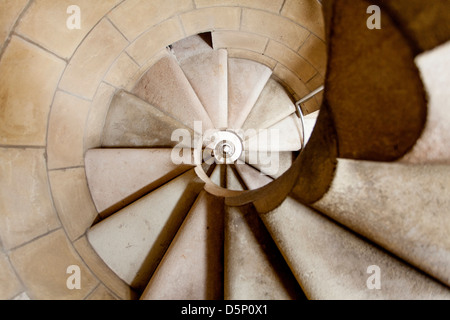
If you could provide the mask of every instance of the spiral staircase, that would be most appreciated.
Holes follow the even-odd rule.
[[[26,239],[11,240],[8,231],[0,230],[5,297],[48,299],[56,294],[66,298],[168,300],[423,299],[450,299],[450,219],[446,209],[450,204],[450,180],[448,142],[450,117],[447,112],[450,57],[448,5],[444,0],[425,5],[419,1],[372,1],[381,7],[382,28],[374,31],[366,27],[368,1],[343,0],[325,1],[300,1],[295,2],[312,16],[319,8],[324,20],[327,62],[324,81],[314,81],[314,72],[306,76],[306,66],[293,77],[284,66],[301,60],[276,52],[290,43],[282,31],[260,31],[271,38],[264,44],[261,55],[220,45],[220,40],[237,41],[220,28],[229,28],[219,17],[237,12],[247,41],[250,16],[272,11],[291,19],[289,8],[295,1],[281,1],[278,7],[256,7],[242,0],[242,6],[223,4],[226,9],[198,0],[192,13],[180,8],[179,17],[185,34],[173,38],[164,33],[177,21],[169,18],[142,34],[127,25],[129,17],[118,19],[121,10],[131,10],[138,2],[122,1],[94,28],[109,41],[98,45],[113,50],[115,45],[127,48],[108,73],[100,73],[104,82],[94,91],[83,67],[95,65],[82,59],[84,46],[79,47],[60,78],[50,115],[46,149],[48,185],[57,213],[58,221],[47,221],[46,229]],[[76,161],[56,157],[55,141],[72,134],[70,125],[56,132],[53,128],[63,117],[57,114],[58,99],[68,92],[82,110],[84,102],[102,105],[81,120],[72,114],[71,122],[84,122],[83,151]],[[84,293],[66,292],[65,264],[87,265],[82,269]],[[8,38],[9,47],[32,38],[19,22],[37,7],[30,1],[13,27],[16,34]],[[211,25],[198,27],[197,12],[217,14]],[[309,108],[306,101],[319,100],[316,89],[325,86],[320,108]],[[34,261],[47,259],[59,273],[53,273]],[[166,44],[162,50],[151,48],[151,38]],[[128,41],[107,39],[107,29]],[[298,93],[298,82],[310,84],[308,92]],[[125,82],[110,72],[118,70],[132,80]],[[4,138],[3,155],[15,149]],[[60,143],[69,155],[73,145]],[[96,47],[89,35],[83,42]],[[35,42],[46,50],[51,44]],[[5,50],[1,60],[12,59]],[[81,80],[70,78],[78,72]],[[307,59],[314,65],[314,54]],[[140,70],[130,71],[135,63]],[[9,105],[2,95],[3,106]]]

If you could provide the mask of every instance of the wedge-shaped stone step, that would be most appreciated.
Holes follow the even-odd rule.
[[[137,96],[158,108],[193,129],[195,121],[201,121],[203,130],[211,129],[214,127],[207,113],[174,56],[169,55],[162,58],[156,63],[149,70],[141,79],[133,91]]]
[[[181,40],[171,45],[172,52],[180,63],[183,63],[184,61],[189,59],[200,54],[208,53],[213,51],[212,44],[211,33],[200,33]]]
[[[244,141],[244,149],[251,152],[272,151],[272,152],[295,151],[300,150],[302,146],[301,144],[302,134],[300,121],[296,114],[293,114],[266,129],[259,130],[258,134],[250,137]]]
[[[182,129],[188,132],[194,137],[194,131],[167,114],[132,94],[121,90],[115,95],[109,108],[102,136],[102,147],[174,147],[180,143],[177,141],[172,141],[172,134],[175,130]],[[190,147],[190,144],[185,147]]]
[[[202,191],[179,230],[141,297],[144,300],[214,300],[223,299],[223,282],[222,278],[223,270],[223,200]]]
[[[288,266],[281,255],[255,210],[251,205],[241,207],[226,207],[225,216],[225,236],[224,255],[225,259],[224,286],[224,298],[230,300],[286,300],[304,298],[303,294]],[[227,169],[227,187],[236,190],[243,190],[243,187],[232,170]]]
[[[208,114],[215,128],[227,128],[228,124],[228,70],[227,72],[228,56],[226,50],[221,50],[205,52],[191,57],[180,62],[181,67]]]
[[[309,140],[314,129],[315,125],[317,121],[318,115],[320,111],[316,111],[314,112],[309,114],[305,116],[304,117],[304,145],[306,145]]]
[[[256,62],[244,59],[230,58],[228,62],[228,127],[232,129],[240,129],[257,101],[272,73],[271,69]]]
[[[265,129],[277,123],[295,112],[295,105],[287,92],[283,86],[271,77],[264,88],[242,127],[244,131],[252,129],[256,132],[260,129]]]
[[[319,213],[302,205],[291,198],[287,198],[283,204],[272,212],[260,215],[263,221],[309,299],[402,299],[450,299],[450,291],[447,287],[413,268],[333,222]],[[369,205],[366,201],[365,208],[362,212],[366,212]],[[347,201],[352,202],[350,197]]]
[[[242,179],[245,185],[249,189],[258,189],[268,184],[274,180],[270,177],[247,164],[236,164],[235,167],[239,175]]]
[[[337,167],[334,179],[329,190],[321,200],[315,203],[313,207],[360,234],[364,236],[446,284],[450,286],[450,216],[447,211],[450,206],[450,171],[448,165],[407,165],[399,163],[387,163],[338,159]]]
[[[88,182],[92,197],[97,210],[103,216],[107,215],[121,208],[193,167],[189,165],[177,165],[172,162],[171,157],[171,149],[92,149],[87,152],[85,156],[85,168]]]
[[[294,160],[294,156],[293,152],[246,152],[241,156],[240,160],[248,164],[257,169],[262,173],[276,179],[280,177],[284,173],[292,166]]]
[[[196,176],[194,170],[190,170],[145,196],[92,227],[87,234],[88,239],[93,248],[103,260],[121,279],[134,288],[138,290],[144,289],[190,209],[204,185]]]

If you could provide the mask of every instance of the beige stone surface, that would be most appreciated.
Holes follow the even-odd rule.
[[[308,114],[304,116],[304,123],[305,135],[304,133],[305,139],[305,145],[306,145],[310,138],[315,126],[319,112],[320,111],[315,111],[315,112]]]
[[[281,64],[277,64],[273,70],[273,74],[283,83],[287,86],[293,91],[293,95],[296,101],[300,100],[302,98],[311,92],[302,80],[298,78],[298,76],[291,70]]]
[[[128,83],[129,79],[139,70],[139,66],[133,60],[125,51],[117,59],[111,67],[106,75],[104,79],[105,82],[110,84],[118,88],[125,88]]]
[[[176,56],[178,62],[183,63],[185,59],[189,59],[200,54],[210,53],[213,49],[210,42],[211,33],[209,32],[193,35],[176,42],[172,44],[170,50],[172,54]]]
[[[448,285],[450,284],[450,236],[450,216],[448,215],[450,178],[448,167],[444,165],[410,165],[390,163],[344,160],[339,158],[335,177],[329,190],[322,199],[312,206],[339,222],[374,242]]]
[[[301,0],[287,0],[284,5],[281,14],[292,20],[298,24],[303,26],[321,39],[325,39],[325,31],[323,15],[322,11],[322,7],[317,1]]]
[[[21,13],[28,3],[28,0],[3,0],[0,4],[0,50],[4,44],[7,39],[9,34]]]
[[[105,286],[101,285],[100,285],[85,299],[89,300],[93,300],[95,301],[102,300],[100,301],[109,300],[118,300]]]
[[[300,288],[266,229],[252,206],[248,205],[243,207],[226,207],[225,214],[224,273],[224,299],[229,300],[287,300],[299,298],[301,294]],[[228,188],[232,187],[236,190],[243,189],[232,170],[227,171]]]
[[[60,220],[70,240],[74,240],[84,234],[92,224],[98,214],[92,201],[89,189],[87,184],[85,171],[83,167],[73,169],[50,171],[49,176],[54,203]]]
[[[240,129],[257,101],[272,73],[268,67],[253,61],[241,59],[230,58],[228,64],[228,124],[229,128]]]
[[[447,71],[450,67],[450,41],[434,49],[419,55],[416,59],[416,65],[418,66],[428,94],[428,109],[427,118],[424,131],[411,151],[404,157],[402,161],[410,163],[450,163],[450,150],[449,146],[450,136],[450,117],[448,112],[450,105],[450,94],[448,88],[450,81],[450,77]]]
[[[180,64],[184,72],[212,122],[214,128],[227,128],[228,124],[228,58],[226,50],[221,49],[200,54],[184,60]]]
[[[327,58],[327,48],[325,42],[313,34],[312,33],[298,51],[299,54],[305,59],[323,76],[326,74]]]
[[[223,283],[222,279],[223,269],[223,200],[202,191],[180,228],[157,269],[151,279],[141,298],[147,300],[214,300],[223,299]]]
[[[300,150],[302,146],[301,144],[302,134],[300,121],[296,114],[292,114],[275,124],[265,129],[259,130],[258,134],[250,137],[244,141],[244,150],[254,152],[265,152],[269,151],[273,152],[296,151]]]
[[[102,147],[151,147],[168,148],[182,145],[186,147],[191,148],[194,131],[162,111],[142,100],[134,95],[124,91],[119,91],[115,95],[112,101],[107,114],[102,134]],[[181,136],[187,141],[178,141],[177,130],[183,131],[186,134]]]
[[[249,7],[273,12],[277,14],[280,10],[284,0],[260,0],[256,1],[252,0],[195,0],[196,7],[199,8],[214,6],[236,6]]]
[[[250,60],[257,62],[266,66],[272,70],[274,69],[278,62],[273,59],[262,54],[256,52],[243,49],[238,49],[232,48],[227,50],[229,58],[234,58]]]
[[[267,175],[275,179],[279,178],[283,174],[291,167],[295,158],[293,152],[274,152],[270,153],[266,152],[245,152],[240,159],[246,162],[245,163],[249,164],[253,167],[258,170],[263,174]]]
[[[244,123],[242,127],[243,131],[264,129],[273,125],[295,112],[295,106],[292,100],[282,85],[272,78],[267,83],[260,95],[257,101]]]
[[[90,106],[90,102],[76,97],[61,91],[57,91],[52,106],[48,128],[47,149],[48,160],[47,163],[49,169],[55,169],[82,166],[84,162],[83,160],[84,150],[84,129],[88,115]]]
[[[287,198],[283,204],[272,212],[261,216],[271,235],[279,247],[308,298],[313,300],[336,299],[388,299],[450,299],[450,290],[446,287],[362,239],[311,209],[300,204],[291,198]],[[367,283],[374,271],[368,272],[368,267],[373,265],[379,266],[381,289],[369,289]]]
[[[227,48],[243,49],[260,53],[263,53],[266,47],[268,39],[264,37],[254,34],[246,33],[239,31],[216,31],[212,33],[213,43],[214,49],[222,48],[229,49]]]
[[[108,15],[111,20],[126,37],[131,41],[137,38],[141,34],[150,28],[180,13],[194,9],[193,2],[190,0],[170,0],[172,1],[160,0],[145,1],[135,0],[129,0],[122,3]]]
[[[115,88],[109,85],[102,82],[99,86],[96,94],[90,107],[88,118],[86,122],[84,137],[84,150],[87,150],[100,147],[102,144],[102,135],[107,115],[110,105],[112,99],[115,93]]]
[[[28,288],[27,292],[31,299],[44,300],[80,300],[87,296],[99,283],[77,254],[72,245],[67,239],[62,229],[57,230],[13,251],[10,255],[11,261],[24,284]],[[74,265],[80,267],[80,274],[81,288],[70,290],[67,286],[67,280],[73,274],[67,273],[68,267]]]
[[[167,46],[184,38],[185,36],[182,26],[178,18],[172,18],[153,27],[147,31],[138,38],[127,48],[126,52],[138,63],[142,66],[155,55]]]
[[[242,179],[244,183],[248,189],[258,189],[268,184],[274,180],[272,178],[264,174],[248,164],[243,163],[236,165],[236,169]]]
[[[205,8],[199,9],[179,15],[185,30],[187,36],[203,32],[217,30],[238,30],[240,25],[241,9],[237,7],[212,7],[210,8]]]
[[[181,68],[173,56],[166,56],[154,65],[143,77],[132,92],[137,96],[191,128],[194,128],[195,121],[202,121],[202,130],[212,129],[214,127],[207,113]]]
[[[11,299],[18,295],[23,289],[21,283],[16,274],[10,263],[7,255],[0,251],[0,284],[1,282],[0,291],[0,299],[3,300]]]
[[[89,0],[63,0],[59,1],[45,0],[38,0],[33,2],[22,19],[17,29],[18,33],[23,35],[27,38],[44,47],[62,58],[67,59],[71,57],[73,53],[84,38],[104,15],[121,1],[119,0],[113,0],[97,1],[93,2]],[[67,8],[72,5],[76,5],[80,7],[81,22],[80,29],[74,29],[72,30],[67,27],[67,21],[72,14],[67,14]]]
[[[191,170],[143,197],[91,228],[87,235],[90,243],[96,252],[115,273],[129,285],[140,290],[144,289],[190,209],[203,185],[197,178],[195,171]]]
[[[13,36],[0,61],[0,72],[2,76],[0,82],[0,144],[44,146],[45,144],[47,121],[50,107],[57,84],[65,66],[65,62],[16,36]]]
[[[293,50],[297,51],[301,45],[306,39],[310,33],[308,30],[290,20],[278,15],[258,10],[248,9],[244,8],[242,14],[242,21],[241,30],[244,31],[266,36],[282,43]]]
[[[114,295],[121,299],[126,300],[134,300],[138,298],[138,295],[122,280],[110,269],[98,255],[94,250],[88,241],[86,236],[84,236],[72,243],[77,251],[90,269],[94,273],[104,286],[108,288]]]
[[[2,183],[0,185],[0,232],[2,239],[3,248],[10,249],[20,245],[59,227],[60,225],[56,214],[54,210],[50,193],[45,162],[45,149],[28,149],[0,148],[0,174]]]
[[[188,170],[191,166],[183,165],[178,165],[172,162],[172,150],[168,148],[164,149],[92,149],[87,152],[85,157],[86,173],[89,189],[98,212],[103,215],[107,215],[121,208],[179,175]]]
[[[64,90],[74,94],[88,99],[92,99],[102,79],[105,75],[111,65],[129,43],[107,19],[103,19],[89,34],[74,54],[62,77],[59,87]]]
[[[268,45],[265,52],[266,55],[272,58],[285,66],[295,73],[299,79],[305,83],[309,81],[317,72],[317,71],[305,58],[316,54],[308,52],[306,48],[304,52],[307,56],[303,57],[298,54],[280,43],[275,41],[269,41]],[[320,59],[316,57],[312,58],[310,59],[315,61]],[[310,46],[307,39],[305,43],[309,48]]]

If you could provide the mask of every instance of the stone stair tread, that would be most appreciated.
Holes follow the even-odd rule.
[[[244,141],[244,150],[252,152],[271,151],[275,152],[292,151],[297,151],[301,149],[301,140],[302,136],[300,120],[298,118],[296,114],[292,114],[266,129],[260,131],[257,135],[250,137]]]
[[[171,149],[108,149],[104,148],[102,149],[92,149],[88,151],[85,156],[85,167],[87,179],[93,200],[98,212],[103,216],[113,212],[121,208],[135,200],[188,170],[193,167],[189,165],[175,165],[171,160]]]
[[[167,113],[187,126],[193,129],[195,121],[201,121],[203,130],[213,129],[213,125],[207,113],[174,56],[169,55],[162,58],[152,66],[142,78],[133,90],[134,94],[163,111]]]
[[[408,262],[444,283],[450,286],[450,216],[447,211],[450,206],[450,171],[447,165],[413,165],[398,163],[388,163],[339,159],[334,179],[329,190],[320,201],[313,204],[315,208]]]
[[[261,64],[250,60],[235,58],[228,58],[228,127],[232,129],[240,129],[257,101],[272,73],[271,69]]]
[[[278,82],[272,78],[270,78],[260,95],[256,103],[241,128],[245,131],[252,129],[256,131],[260,129],[265,129],[277,123],[295,112],[295,106],[284,87]]]
[[[287,300],[301,298],[303,294],[291,272],[251,204],[243,207],[225,207],[225,240],[224,255],[225,259],[224,276],[224,299],[229,300]],[[243,190],[242,186],[234,172],[229,168],[227,172],[228,187],[232,187],[236,190]]]
[[[264,152],[244,152],[240,159],[241,160],[260,171],[262,173],[276,179],[286,172],[292,165],[294,160],[294,156],[293,152],[274,152],[270,153]]]
[[[317,121],[317,116],[318,118],[319,111],[315,111],[315,112],[309,114],[305,116],[304,117],[304,145],[306,145],[310,138],[314,129],[315,125]]]
[[[258,189],[268,184],[273,181],[273,179],[247,164],[236,164],[235,166],[237,171],[248,189]]]
[[[141,297],[142,300],[214,300],[223,298],[223,283],[222,279],[223,267],[223,260],[222,256],[223,246],[223,199],[217,198],[202,191],[184,221]]]
[[[450,299],[450,291],[447,287],[413,268],[338,225],[331,220],[291,198],[287,198],[281,206],[269,213],[260,216],[309,299],[358,299],[386,299],[390,300],[401,299]],[[371,288],[373,271],[368,267],[377,266],[380,272],[380,289]]]
[[[204,52],[183,60],[180,64],[186,76],[200,100],[209,116],[215,128],[226,128],[228,124],[228,73],[227,71],[228,57],[226,49],[217,50]]]
[[[123,280],[129,285],[137,290],[143,290],[160,261],[188,212],[204,185],[196,176],[194,170],[190,170],[136,201],[104,220],[95,225],[88,231],[87,236],[92,247],[108,266]]]
[[[173,132],[178,129],[188,130],[193,138],[194,131],[171,116],[132,94],[125,91],[121,90],[114,97],[110,106],[106,120],[102,136],[102,147],[173,147],[178,145],[178,141],[172,141],[171,138]]]
[[[179,62],[182,63],[186,60],[194,56],[205,53],[209,53],[213,51],[212,46],[208,42],[208,34],[206,33],[204,34],[200,34],[194,35],[179,41],[171,45],[171,51],[176,57]]]

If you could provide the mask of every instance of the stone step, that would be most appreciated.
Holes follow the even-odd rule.
[[[231,129],[240,129],[257,101],[272,73],[272,71],[267,67],[259,63],[250,60],[234,58],[229,58],[228,63],[228,127]]]
[[[448,112],[450,105],[450,91],[447,89],[450,82],[450,74],[448,71],[450,68],[450,41],[438,47],[422,54],[415,58],[416,65],[419,69],[428,97],[427,116],[424,131],[410,152],[406,154],[402,161],[403,162],[419,164],[420,163],[450,163],[450,113]]]
[[[255,130],[255,135],[259,129],[265,129],[277,123],[295,112],[295,106],[291,98],[284,87],[274,79],[270,78],[260,95],[256,103],[242,126],[243,131],[248,131],[247,137],[251,137],[251,131]]]
[[[334,179],[330,188],[323,198],[312,205],[318,210],[374,242],[444,283],[450,286],[450,216],[447,211],[450,206],[450,171],[447,165],[407,165],[399,163],[389,163],[362,161],[356,161],[339,159]]]
[[[194,138],[194,131],[166,113],[149,104],[145,101],[127,92],[121,90],[115,95],[109,108],[102,136],[102,147],[174,147],[180,143],[177,141],[171,141],[172,133],[176,130],[180,129],[185,130]],[[186,146],[191,147],[192,143]]]
[[[217,198],[202,191],[179,230],[141,297],[142,300],[214,300],[223,299],[223,199]]]
[[[203,105],[209,116],[215,128],[227,128],[228,124],[228,64],[228,59],[227,50],[221,50],[204,52],[183,60],[180,64],[186,76]]]
[[[315,111],[315,112],[309,114],[305,116],[304,117],[304,144],[305,146],[308,142],[314,129],[318,117],[319,111]]]
[[[212,41],[210,33],[204,33],[191,36],[181,40],[171,45],[171,49],[172,53],[176,56],[181,65],[184,61],[189,59],[200,54],[209,53],[213,51],[211,44]]]
[[[294,159],[295,161],[293,152],[246,152],[241,156],[240,160],[259,170],[262,173],[276,179],[280,177],[284,173],[292,166]]]
[[[171,149],[90,149],[85,156],[85,167],[87,179],[93,200],[97,210],[103,217],[111,213],[120,209],[144,195],[183,173],[193,167],[190,165],[176,165],[171,160]]]
[[[194,170],[189,171],[169,182],[92,227],[87,234],[88,239],[93,248],[108,266],[123,280],[138,291],[144,289],[190,209],[204,185],[197,177]]]
[[[299,203],[291,198],[287,198],[281,206],[269,213],[260,216],[286,260],[308,298],[313,300],[338,299],[354,299],[358,300],[373,299],[384,299],[388,300],[401,299],[450,299],[450,291],[447,287],[427,276],[359,237],[315,211]],[[366,212],[369,204],[365,202],[365,210],[360,212]]]
[[[289,300],[304,297],[302,292],[291,272],[263,224],[259,218],[257,213],[251,205],[241,207],[226,207],[225,212],[224,276],[224,298],[228,300]],[[234,173],[229,167],[227,174],[228,187],[237,190],[245,190]]]
[[[293,114],[266,129],[260,130],[257,135],[250,137],[244,141],[244,150],[252,152],[270,151],[274,152],[297,151],[301,149],[301,137],[302,139],[301,125],[300,121],[296,114]]]
[[[203,130],[213,129],[213,125],[207,113],[174,56],[169,55],[162,58],[149,69],[136,86],[133,91],[134,94],[180,121],[187,126],[194,129],[194,121],[201,121]]]
[[[259,171],[253,167],[247,164],[236,164],[235,167],[239,175],[242,179],[246,187],[251,190],[254,189],[258,189],[268,184],[273,181],[273,179]]]

